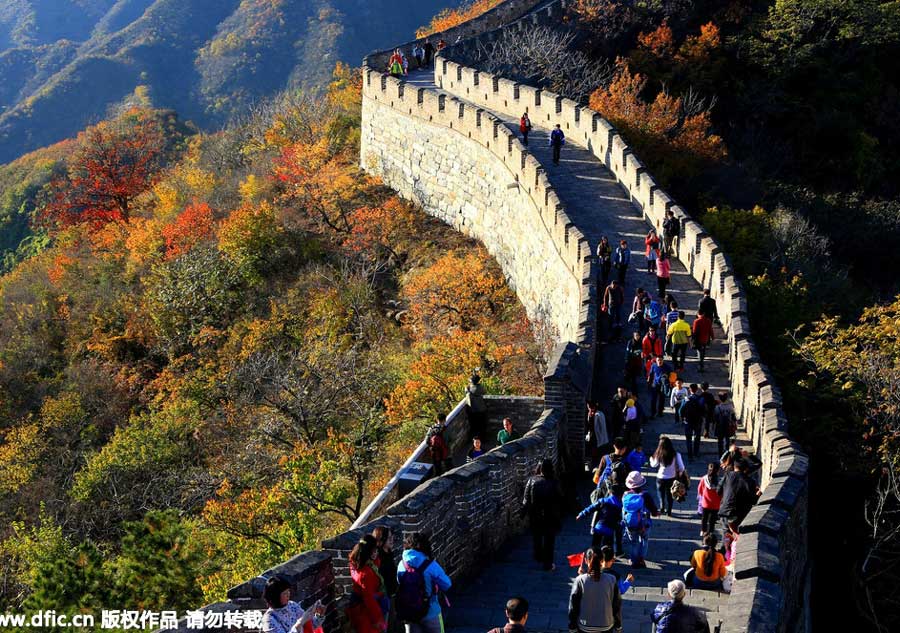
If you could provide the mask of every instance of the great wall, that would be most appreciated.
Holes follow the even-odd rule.
[[[530,427],[523,437],[418,486],[412,493],[398,499],[397,476],[351,529],[228,591],[228,601],[204,607],[209,613],[263,609],[262,590],[267,578],[280,573],[293,583],[293,597],[305,606],[320,598],[327,607],[325,633],[348,629],[342,610],[351,587],[347,556],[362,534],[381,524],[394,528],[398,548],[403,531],[429,530],[436,556],[460,588],[474,581],[492,558],[507,549],[528,528],[518,509],[525,481],[541,458],[550,457],[569,470],[582,467],[584,406],[596,374],[610,373],[610,348],[597,341],[598,275],[592,252],[598,234],[659,228],[668,209],[681,219],[682,233],[675,245],[685,293],[708,287],[721,315],[721,385],[732,390],[744,440],[760,459],[762,496],[741,527],[733,593],[714,602],[698,597],[701,605],[717,611],[722,633],[809,632],[810,563],[807,544],[808,457],[789,436],[779,393],[771,372],[760,362],[749,325],[746,296],[722,248],[663,191],[617,131],[596,112],[559,95],[461,65],[461,52],[481,38],[492,40],[505,31],[560,21],[570,0],[507,0],[482,16],[433,37],[451,42],[428,72],[413,73],[403,80],[384,74],[392,48],[364,59],[361,167],[457,230],[480,240],[495,257],[531,317],[552,324],[560,340],[545,377],[545,399],[492,398],[491,411],[512,411]],[[558,172],[546,162],[537,133],[530,149],[517,138],[512,124],[527,109],[537,131],[560,123],[572,151],[590,172]],[[479,626],[449,616],[448,630],[487,630],[503,622],[486,621]],[[454,410],[451,428],[465,426],[465,409]],[[650,630],[647,621],[626,623],[625,632]],[[556,625],[535,619],[533,630],[559,630]],[[664,599],[654,586],[641,596],[650,601]],[[406,465],[421,459],[421,446]],[[400,45],[407,52],[414,42]]]

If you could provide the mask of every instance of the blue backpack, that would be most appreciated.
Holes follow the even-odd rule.
[[[654,326],[659,326],[662,314],[662,310],[660,304],[655,301],[651,301],[645,310],[645,316]]]
[[[622,523],[625,528],[632,531],[640,531],[649,527],[649,514],[646,509],[643,497],[643,493],[636,493],[630,492],[625,494],[622,500],[623,508],[623,518]]]

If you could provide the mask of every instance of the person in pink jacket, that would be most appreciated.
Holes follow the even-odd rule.
[[[658,288],[658,295],[661,297],[665,296],[666,290],[670,281],[670,260],[666,252],[664,250],[659,252],[659,258],[656,265],[656,272]]]
[[[718,463],[709,463],[707,473],[700,481],[697,487],[699,507],[702,516],[702,520],[701,538],[709,534],[714,534],[716,523],[718,519],[718,513],[721,503],[721,497],[717,491],[719,480],[719,473],[720,467]]]

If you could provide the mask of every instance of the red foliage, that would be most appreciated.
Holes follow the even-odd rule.
[[[41,222],[52,227],[63,227],[84,223],[100,226],[111,221],[123,221],[128,220],[134,198],[154,184],[166,141],[158,122],[146,116],[140,116],[136,121],[132,118],[101,123],[79,135],[76,151],[69,160],[68,173],[50,183],[51,197],[40,214]]]
[[[173,222],[162,229],[162,234],[165,240],[167,259],[173,259],[188,251],[198,243],[212,237],[215,227],[212,210],[207,203],[195,202],[184,209]]]

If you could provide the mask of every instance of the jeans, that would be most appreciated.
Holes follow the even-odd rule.
[[[561,145],[555,144],[552,146],[553,150],[553,160],[554,164],[558,164],[560,160]]]
[[[722,455],[724,452],[730,445],[734,438],[727,435],[727,433],[717,435],[718,455]]]
[[[701,528],[705,533],[710,534],[714,533],[716,524],[718,520],[718,509],[712,509],[702,508]]]
[[[523,143],[526,147],[528,144],[528,138],[529,130],[528,132],[527,130],[522,132]]]
[[[695,425],[685,423],[684,428],[688,457],[692,458],[699,455],[700,451],[702,429],[702,425]]]
[[[666,513],[667,515],[671,515],[673,503],[671,488],[675,478],[663,479],[661,478],[657,480],[657,486],[659,506],[660,513]]]
[[[696,348],[697,353],[699,362],[699,367],[701,370],[704,368],[704,364],[707,350],[707,345],[698,345]]]
[[[645,561],[648,552],[649,542],[649,529],[642,532],[629,530],[625,529],[624,536],[629,544],[629,556],[633,565],[636,561]]]
[[[552,527],[548,527],[533,523],[532,527],[533,535],[534,557],[537,562],[540,562],[545,570],[551,570],[553,563],[555,540],[555,531]]]
[[[657,276],[658,292],[658,296],[664,296],[666,293],[666,289],[669,283],[670,278]]]
[[[666,253],[672,253],[673,244],[675,237],[674,235],[670,235],[664,234],[663,237],[663,246]]]
[[[684,368],[686,358],[687,342],[682,344],[673,344],[672,358],[675,369]]]
[[[441,613],[435,618],[423,620],[417,623],[405,623],[405,633],[444,633],[444,625]]]
[[[650,412],[651,416],[659,416],[663,415],[666,399],[664,391],[664,387],[662,383],[658,385],[650,385],[651,395],[651,407]]]

